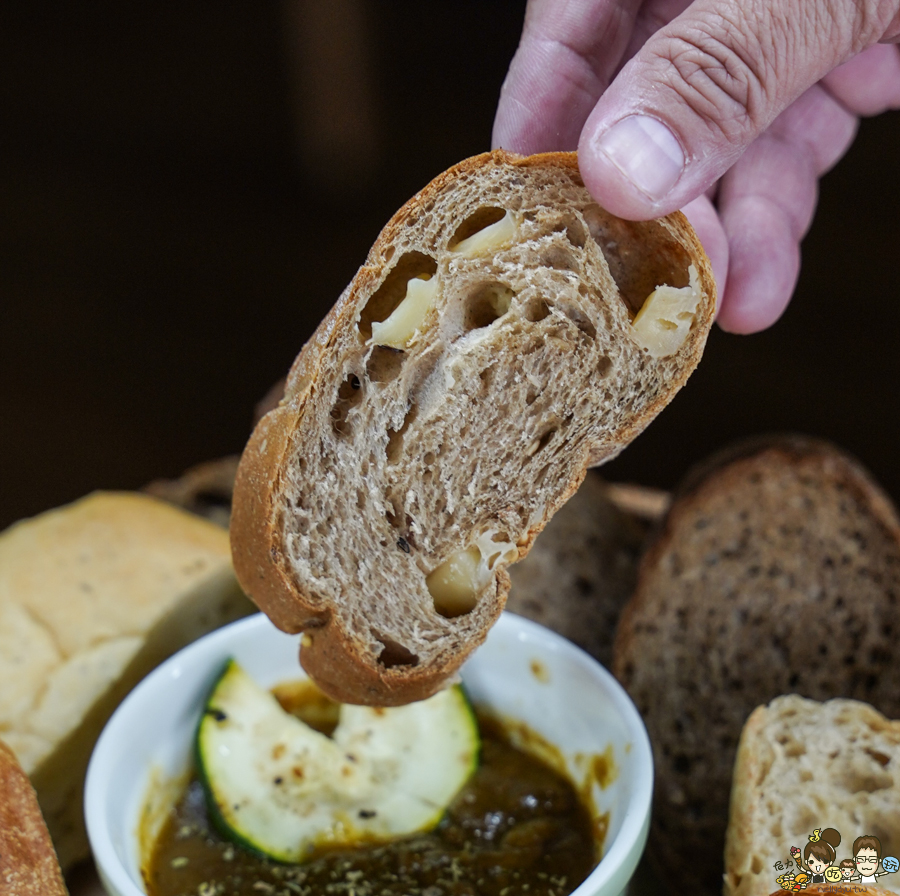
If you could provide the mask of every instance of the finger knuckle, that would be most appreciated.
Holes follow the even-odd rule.
[[[664,69],[664,84],[679,95],[680,99],[711,126],[720,130],[730,142],[739,141],[749,130],[760,130],[767,124],[766,117],[770,106],[768,88],[771,63],[752,36],[724,18],[713,28],[696,27],[673,36],[659,47]]]
[[[896,0],[851,0],[850,7],[851,12],[852,46],[852,52],[859,52],[871,44],[884,38],[900,20],[900,9]]]

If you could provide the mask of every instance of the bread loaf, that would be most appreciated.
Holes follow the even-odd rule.
[[[535,537],[582,480],[587,467],[611,458],[642,430],[682,386],[700,358],[714,314],[714,286],[708,262],[685,218],[679,214],[654,222],[624,222],[599,208],[583,186],[574,154],[549,154],[524,158],[498,151],[467,160],[441,175],[405,205],[383,229],[362,268],[295,361],[280,406],[262,418],[243,454],[236,482],[231,534],[236,571],[247,592],[282,630],[305,633],[300,662],[327,693],[346,702],[396,705],[429,696],[454,674],[499,616],[509,587],[508,565],[526,554]]]
[[[0,896],[66,896],[66,889],[49,834],[43,820],[33,788],[11,749],[0,740]]]
[[[640,554],[649,528],[645,520],[622,510],[610,498],[611,487],[595,472],[589,471],[578,490],[549,522],[525,558],[510,567],[511,586],[505,609],[527,617],[559,633],[588,652],[607,667],[611,665],[613,640],[620,612],[634,591]]]
[[[204,633],[253,610],[232,574],[227,533],[215,525],[142,494],[96,493],[75,503],[16,524],[0,535],[0,735],[15,753],[33,783],[63,869],[89,854],[82,812],[84,778],[90,753],[104,723],[127,692],[159,662]]]
[[[725,896],[769,896],[778,873],[775,865],[788,857],[791,843],[803,848],[814,829],[826,826],[837,829],[843,838],[836,859],[852,859],[852,844],[859,835],[878,836],[886,855],[896,855],[900,842],[900,721],[890,721],[865,703],[840,698],[821,703],[793,695],[780,697],[754,710],[744,727],[737,750],[725,852]],[[900,892],[900,873],[878,875],[878,886],[884,892]]]
[[[644,715],[653,746],[656,774],[650,853],[676,891],[719,893],[732,772],[739,735],[752,709],[780,695],[792,692],[815,699],[850,697],[868,702],[890,717],[900,717],[900,663],[896,662],[897,603],[900,592],[900,523],[893,505],[858,462],[831,445],[797,436],[741,444],[692,473],[676,497],[658,538],[642,560],[636,593],[622,614],[614,648],[614,670]]]

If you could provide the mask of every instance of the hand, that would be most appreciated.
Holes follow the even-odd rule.
[[[732,332],[755,332],[773,324],[787,306],[799,272],[799,244],[810,224],[816,203],[818,178],[843,157],[855,135],[859,118],[900,107],[900,30],[900,0],[529,0],[522,38],[502,90],[494,127],[493,144],[521,153],[578,148],[580,168],[587,188],[603,206],[625,218],[646,219],[682,208],[693,223],[712,261],[720,291],[719,324]],[[900,146],[886,149],[886,159],[900,157]]]

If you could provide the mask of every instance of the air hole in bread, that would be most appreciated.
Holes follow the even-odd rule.
[[[889,756],[874,749],[866,747],[863,747],[864,751],[882,767],[886,767],[890,763],[891,759]]]
[[[566,305],[560,305],[561,309],[568,319],[572,321],[580,331],[592,340],[596,338],[596,328],[584,312],[575,307]]]
[[[350,373],[339,386],[337,399],[330,413],[332,420],[332,425],[335,432],[340,435],[347,435],[350,430],[348,419],[349,412],[362,401],[363,393],[361,380],[357,375]]]
[[[508,286],[498,282],[492,282],[482,285],[477,288],[467,297],[463,323],[464,333],[489,326],[506,314],[510,307],[515,294]]]
[[[401,372],[405,358],[405,354],[403,350],[387,346],[373,345],[366,363],[366,373],[370,382],[384,384],[392,382]]]
[[[479,378],[482,384],[484,393],[489,392],[494,376],[493,366],[487,366],[479,372]]]
[[[560,245],[551,245],[542,251],[540,257],[542,264],[546,267],[558,270],[576,272],[581,268],[578,262],[570,250]]]
[[[752,858],[751,865],[751,872],[755,875],[761,874],[766,866],[762,860],[759,856],[754,854]]]
[[[599,378],[606,378],[609,374],[612,368],[612,361],[609,357],[601,356],[596,365],[596,373]],[[611,399],[611,393],[607,393]]]
[[[867,774],[858,769],[851,769],[847,768],[842,780],[848,792],[859,793],[872,793],[882,790],[890,789],[893,785],[893,779],[891,775],[885,772],[875,772]]]
[[[405,434],[409,427],[415,419],[418,411],[417,407],[414,405],[409,408],[399,429],[388,429],[388,440],[386,448],[386,457],[389,464],[395,464],[401,458]]]
[[[368,340],[372,335],[372,322],[380,323],[386,320],[406,296],[408,282],[415,278],[433,276],[437,271],[437,263],[432,257],[419,252],[411,252],[403,254],[379,287],[367,302],[360,315],[359,332]]]
[[[408,515],[404,514],[397,500],[393,498],[391,500],[391,510],[387,511],[386,518],[390,526],[394,529],[400,531],[404,531],[408,530],[412,521]]]
[[[392,668],[402,666],[416,666],[419,661],[419,657],[405,646],[392,639],[383,636],[378,638],[379,642],[384,646],[378,658],[378,662],[385,668]]]
[[[565,233],[566,237],[573,246],[579,249],[583,248],[587,239],[585,230],[580,221],[576,218],[566,219],[565,226]]]
[[[526,450],[526,456],[531,457],[540,453],[549,443],[552,439],[555,433],[558,431],[558,427],[554,426],[547,430],[539,437],[532,441],[532,442]]]
[[[472,546],[452,555],[426,576],[426,584],[433,601],[435,612],[446,618],[455,618],[467,614],[473,610],[477,604],[480,567],[482,556],[477,546]]]
[[[547,318],[551,313],[551,304],[544,299],[539,297],[530,299],[525,306],[523,310],[524,317],[530,322],[534,323],[539,322]]]
[[[587,238],[585,228],[579,219],[573,215],[566,215],[552,228],[552,233],[559,233],[563,234],[570,244],[577,249],[583,249]]]
[[[584,217],[590,234],[605,257],[612,276],[632,318],[639,312],[648,296],[660,285],[682,288],[689,285],[689,268],[691,261],[687,250],[668,234],[663,226],[655,222],[632,222],[617,218],[593,203],[584,210]],[[644,253],[641,247],[651,244],[659,246],[653,253]],[[637,254],[641,252],[641,262],[637,263]]]
[[[506,210],[501,207],[484,207],[479,209],[461,223],[448,244],[448,250],[454,251],[458,245],[475,234],[500,221],[506,215]]]

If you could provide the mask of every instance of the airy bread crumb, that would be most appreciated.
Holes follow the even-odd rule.
[[[580,179],[575,154],[558,153],[524,158],[499,151],[465,161],[437,178],[400,210],[380,234],[365,264],[294,363],[281,405],[262,419],[244,452],[236,481],[231,541],[239,579],[260,607],[283,629],[307,633],[300,661],[325,691],[344,701],[393,705],[427,697],[452,676],[497,620],[509,588],[508,564],[525,555],[540,530],[580,484],[587,468],[611,458],[642,430],[681,387],[698,362],[714,315],[714,285],[707,259],[685,218],[679,214],[650,223],[615,219],[593,201]],[[659,357],[642,344],[631,323],[647,298],[661,285],[696,292],[696,309],[677,346]],[[453,567],[453,591],[429,589],[430,575]],[[381,325],[400,308],[390,327],[390,346],[378,343]],[[411,296],[408,285],[418,277],[430,285]],[[469,595],[461,571],[469,568]]]

